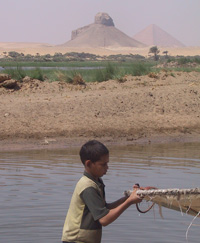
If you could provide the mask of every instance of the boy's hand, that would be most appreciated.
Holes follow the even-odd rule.
[[[140,187],[136,188],[134,185],[133,190],[133,191],[130,196],[127,200],[129,200],[132,204],[139,203],[142,201],[142,198],[137,195],[137,191],[139,188]]]

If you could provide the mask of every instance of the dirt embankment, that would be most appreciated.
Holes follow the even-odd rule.
[[[162,72],[159,74],[140,77],[126,77],[126,81],[122,83],[112,80],[106,82],[83,85],[72,85],[57,82],[51,83],[34,80],[22,84],[21,88],[15,91],[11,89],[0,88],[0,96],[1,100],[0,107],[0,145],[1,149],[18,148],[45,147],[45,148],[77,145],[88,139],[93,138],[112,143],[130,143],[145,142],[149,143],[155,141],[161,142],[166,141],[200,141],[200,73],[194,72],[189,73],[177,72]]]

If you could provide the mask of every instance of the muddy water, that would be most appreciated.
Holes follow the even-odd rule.
[[[38,151],[4,152],[0,153],[0,242],[31,243],[53,243],[60,242],[63,224],[72,193],[77,180],[81,177],[83,169],[78,156],[78,149],[50,151],[46,150]],[[161,188],[188,188],[199,187],[200,177],[200,144],[174,144],[168,145],[129,146],[123,147],[109,147],[110,151],[110,157],[109,170],[106,176],[103,177],[106,188],[107,201],[110,202],[122,196],[124,190],[131,189],[134,183],[139,183],[144,186],[151,185]],[[161,218],[157,207],[146,214],[140,215],[136,210],[135,206],[131,206],[117,221],[103,229],[103,236],[102,243],[113,242],[111,243],[128,242],[148,242],[152,243],[159,242],[187,242],[186,237],[186,231],[193,218],[192,216],[186,215],[179,212],[163,208],[162,212],[164,219]],[[196,218],[188,233],[188,242],[199,242],[200,236],[200,218]]]

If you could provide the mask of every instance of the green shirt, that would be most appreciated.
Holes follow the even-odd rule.
[[[100,179],[97,181],[90,175],[85,171],[83,176],[78,182],[75,188],[68,211],[63,229],[62,241],[68,241],[80,243],[101,243],[102,227],[98,220],[107,214],[110,210],[106,208],[104,185],[102,179]]]

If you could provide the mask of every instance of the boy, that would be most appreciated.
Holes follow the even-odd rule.
[[[80,157],[85,169],[83,177],[78,182],[74,191],[63,229],[63,234],[62,239],[63,243],[101,243],[102,226],[107,226],[115,220],[132,204],[141,202],[143,200],[136,195],[136,188],[133,192],[130,197],[123,197],[116,201],[110,204],[106,203],[105,198],[104,184],[101,178],[108,171],[109,151],[101,142],[92,139],[83,145],[80,151]]]

